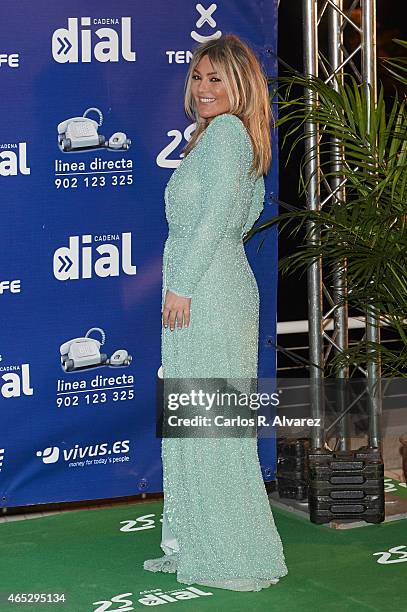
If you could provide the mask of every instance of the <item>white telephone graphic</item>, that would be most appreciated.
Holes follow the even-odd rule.
[[[57,126],[58,136],[58,142],[63,151],[68,152],[76,149],[105,147],[113,150],[126,149],[130,147],[131,141],[124,132],[115,132],[107,142],[104,135],[98,134],[98,128],[102,126],[103,122],[103,115],[99,108],[93,107],[86,109],[82,117],[73,117],[62,122]],[[87,117],[88,113],[92,111],[99,115],[99,122]]]
[[[70,372],[81,369],[87,369],[99,366],[103,366],[122,367],[130,365],[132,358],[125,349],[118,349],[109,359],[106,354],[100,352],[100,348],[104,345],[106,337],[105,332],[100,328],[95,327],[88,330],[84,337],[79,337],[66,342],[60,346],[61,366],[65,372]],[[88,337],[94,331],[100,332],[102,340],[101,341]]]
[[[103,124],[103,116],[100,110],[96,108],[89,108],[84,113],[82,117],[73,117],[62,122],[57,126],[59,143],[64,151],[69,151],[73,149],[88,147],[98,147],[104,145],[105,141],[105,137],[98,134],[98,128]],[[99,114],[99,123],[86,117],[90,111],[94,111]]]

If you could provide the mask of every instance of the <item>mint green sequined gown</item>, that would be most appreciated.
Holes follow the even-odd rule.
[[[257,178],[248,174],[252,159],[252,149],[249,135],[241,120],[232,114],[222,114],[213,118],[192,151],[185,157],[168,182],[165,192],[166,215],[170,231],[164,248],[162,303],[167,289],[179,295],[191,297],[190,326],[173,330],[162,328],[162,361],[164,378],[240,378],[257,376],[259,296],[257,284],[245,254],[242,238],[258,218],[263,208],[265,188],[263,176]],[[245,591],[256,591],[275,583],[287,573],[282,544],[275,525],[262,477],[257,451],[257,438],[162,438],[164,505],[161,546],[165,557],[144,561],[144,570],[176,573],[178,582]]]

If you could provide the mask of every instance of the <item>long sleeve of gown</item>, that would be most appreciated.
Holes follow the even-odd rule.
[[[177,260],[173,262],[173,272],[170,285],[168,289],[178,295],[186,297],[191,297],[198,283],[211,264],[217,249],[225,233],[241,185],[243,170],[241,161],[242,149],[245,145],[244,127],[232,116],[227,114],[216,117],[206,128],[205,141],[201,145],[206,147],[201,165],[198,170],[198,177],[202,202],[201,211],[193,231],[192,238],[185,239],[185,245],[179,252]]]
[[[256,179],[254,187],[251,205],[248,216],[242,231],[242,237],[244,238],[259,217],[264,208],[265,186],[263,174]]]

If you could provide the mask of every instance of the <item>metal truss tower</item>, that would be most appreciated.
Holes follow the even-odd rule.
[[[369,97],[376,101],[376,0],[303,0],[304,74],[317,76],[336,87],[334,76],[343,79],[344,71],[352,71],[357,80],[365,85]],[[339,274],[339,266],[346,267],[346,262],[339,262],[331,292],[324,282],[322,261],[318,261],[308,271],[308,293],[310,368],[311,381],[322,381],[327,360],[331,351],[340,352],[348,348],[348,315],[346,307],[338,307],[338,298],[346,293],[347,289],[343,274]],[[328,206],[337,192],[343,200],[346,196],[346,184],[338,178],[328,181],[321,170],[319,155],[314,155],[307,164],[306,177],[310,180],[307,195],[307,207],[312,210],[319,210],[324,206]],[[359,368],[366,377],[370,410],[369,441],[372,446],[378,447],[380,442],[378,422],[381,411],[381,402],[376,383],[380,381],[380,363],[371,363],[365,370]],[[371,314],[366,312],[365,331],[367,340],[380,342],[380,331]],[[309,136],[305,144],[306,152],[318,144],[323,127],[312,123],[306,126]],[[341,158],[341,147],[339,142],[333,142],[331,150],[331,167],[340,172]],[[313,398],[313,407],[318,415],[323,405],[318,383]],[[323,445],[322,433],[314,433],[313,446],[320,449]],[[350,28],[353,50],[348,50],[343,42]],[[319,50],[319,44],[322,35],[328,39],[323,41],[327,54],[327,62]],[[311,104],[316,103],[312,92],[306,89],[305,98]],[[345,431],[341,431],[340,448],[345,449],[347,444]],[[342,368],[337,374],[338,378],[348,378],[348,368]],[[328,332],[328,323],[333,318],[334,323],[333,332]],[[311,239],[319,240],[315,231]],[[328,307],[324,313],[324,303]]]

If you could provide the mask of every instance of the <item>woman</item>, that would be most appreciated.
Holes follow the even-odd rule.
[[[185,111],[198,125],[184,151],[185,157],[166,185],[165,198],[169,234],[164,248],[162,310],[162,361],[164,378],[257,378],[259,297],[257,283],[247,260],[242,239],[262,212],[265,191],[263,174],[270,168],[270,107],[267,81],[252,50],[235,35],[228,34],[205,43],[195,50],[186,79]],[[287,573],[281,540],[275,526],[263,481],[257,451],[257,437],[242,438],[162,438],[164,504],[161,547],[165,554],[162,558],[144,561],[144,568],[150,571],[176,572],[178,582],[243,591],[256,591],[274,584]]]

